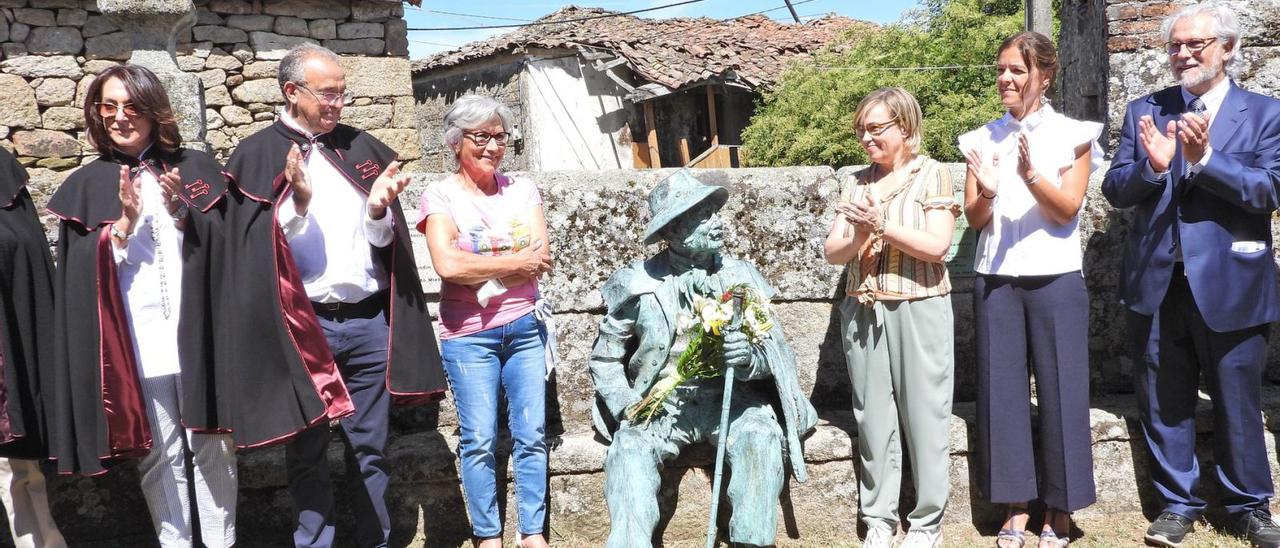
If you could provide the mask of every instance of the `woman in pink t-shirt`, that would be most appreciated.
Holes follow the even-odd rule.
[[[509,109],[491,98],[469,95],[456,100],[444,117],[444,142],[455,153],[457,172],[432,186],[423,194],[418,229],[426,235],[433,266],[442,279],[440,317],[441,353],[457,408],[461,435],[459,451],[462,479],[476,547],[500,548],[503,527],[498,513],[495,455],[500,387],[506,396],[513,449],[519,534],[523,548],[547,547],[544,532],[548,450],[545,441],[545,328],[533,315],[538,296],[538,277],[552,268],[540,193],[530,179],[508,177],[498,170],[506,150],[513,117]]]

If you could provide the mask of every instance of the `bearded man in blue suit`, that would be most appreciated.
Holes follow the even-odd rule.
[[[1129,103],[1120,142],[1102,188],[1113,207],[1133,209],[1119,288],[1125,306],[1142,424],[1151,458],[1149,475],[1165,507],[1145,535],[1148,542],[1176,548],[1206,508],[1206,502],[1194,491],[1201,476],[1195,454],[1195,407],[1202,374],[1214,409],[1214,466],[1220,497],[1238,534],[1257,546],[1280,547],[1280,528],[1272,522],[1269,507],[1273,486],[1264,439],[1260,389],[1266,358],[1269,323],[1280,319],[1280,296],[1271,238],[1272,215],[1280,204],[1280,101],[1241,89],[1226,74],[1240,62],[1240,25],[1225,4],[1210,2],[1188,6],[1166,19],[1163,30],[1171,70],[1178,84]]]

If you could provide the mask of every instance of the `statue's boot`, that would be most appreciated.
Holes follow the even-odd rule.
[[[645,436],[635,430],[624,428],[615,433],[607,454],[605,465],[605,496],[611,519],[611,529],[606,548],[651,548],[653,535],[659,519],[658,493],[661,482],[660,472],[661,463],[654,448],[650,446]]]
[[[748,409],[731,424],[727,450],[727,459],[732,471],[728,485],[728,495],[733,508],[729,530],[731,542],[752,546],[771,546],[775,544],[777,520],[776,509],[785,478],[783,458],[783,431],[771,409],[756,407]]]

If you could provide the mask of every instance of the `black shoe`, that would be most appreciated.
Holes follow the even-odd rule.
[[[1236,524],[1236,534],[1250,541],[1252,546],[1262,548],[1280,548],[1280,527],[1275,524],[1269,511],[1265,509],[1255,509],[1244,515],[1239,517]]]
[[[1166,511],[1154,520],[1148,529],[1144,537],[1147,542],[1160,546],[1175,548],[1179,547],[1185,536],[1193,529],[1194,521],[1187,517],[1171,512]]]

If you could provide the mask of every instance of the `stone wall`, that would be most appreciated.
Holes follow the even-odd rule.
[[[207,138],[214,152],[224,159],[242,138],[269,124],[282,100],[276,80],[277,64],[289,47],[302,42],[320,43],[343,56],[348,88],[356,94],[356,102],[344,112],[344,122],[369,130],[400,153],[410,169],[417,169],[416,160],[421,157],[409,71],[407,32],[401,2],[384,0],[197,0],[195,22],[177,36],[177,65],[184,71],[198,75],[203,83]],[[129,59],[133,51],[129,29],[118,29],[93,0],[0,0],[0,145],[13,150],[32,175],[32,191],[41,205],[72,168],[94,154],[85,137],[82,106],[87,85],[105,68]]]
[[[1174,84],[1168,69],[1167,56],[1160,47],[1163,40],[1159,33],[1163,17],[1193,2],[1185,0],[1107,0],[1106,14],[1107,30],[1106,47],[1109,68],[1107,98],[1107,111],[1112,149],[1118,140],[1126,107],[1129,102],[1148,93]],[[1233,7],[1243,26],[1242,61],[1236,80],[1245,89],[1280,98],[1280,0],[1227,0],[1227,4]]]
[[[857,434],[850,415],[850,385],[838,338],[840,324],[832,306],[841,294],[841,268],[822,261],[822,240],[830,223],[842,173],[824,167],[724,170],[730,198],[722,213],[727,220],[727,253],[753,261],[778,291],[774,305],[789,342],[796,352],[802,389],[811,398],[823,421],[805,444],[811,481],[791,485],[779,510],[791,526],[779,530],[779,546],[848,545],[856,531],[857,494],[853,455]],[[646,191],[672,170],[617,171],[532,173],[544,199],[556,269],[543,283],[544,295],[556,304],[560,365],[551,378],[547,404],[550,457],[549,518],[554,541],[561,546],[601,546],[608,532],[608,518],[603,499],[603,461],[607,447],[591,433],[589,418],[593,392],[586,361],[603,310],[598,289],[612,271],[658,250],[640,243],[647,215]],[[1130,383],[1131,365],[1123,350],[1123,313],[1113,293],[1127,216],[1109,208],[1098,192],[1101,171],[1093,178],[1082,218],[1082,246],[1091,305],[1090,335],[1093,447],[1099,502],[1079,515],[1092,517],[1155,508],[1145,473],[1145,443],[1139,434]],[[469,532],[456,464],[456,416],[451,399],[436,405],[394,411],[389,452],[393,479],[389,493],[393,527],[392,546],[463,546]],[[72,543],[100,547],[154,545],[134,466],[126,465],[99,478],[50,478],[55,517]],[[956,404],[951,423],[952,493],[946,523],[994,526],[1002,515],[972,488],[973,428],[972,278],[957,276],[952,297],[956,329]],[[249,548],[287,545],[292,525],[283,451],[277,447],[240,454],[238,545]],[[665,470],[661,494],[666,545],[700,545],[708,508],[710,450],[697,446]],[[350,480],[341,476],[343,447],[335,438],[328,454],[336,490],[348,492]],[[353,544],[349,497],[338,497],[339,545]],[[421,236],[413,236],[427,290],[436,292],[439,280],[432,272]],[[442,174],[418,174],[402,201],[415,205],[422,191]],[[1203,405],[1198,420],[1205,449],[1212,434],[1212,415]],[[507,531],[513,530],[514,499],[510,482],[504,484]],[[1280,406],[1280,391],[1267,387],[1264,409]],[[502,437],[499,467],[508,469],[510,440]],[[959,191],[961,165],[950,166]],[[1268,431],[1280,430],[1280,421],[1267,419]],[[1274,451],[1274,434],[1267,435],[1268,451]],[[1272,348],[1274,375],[1280,349]]]

